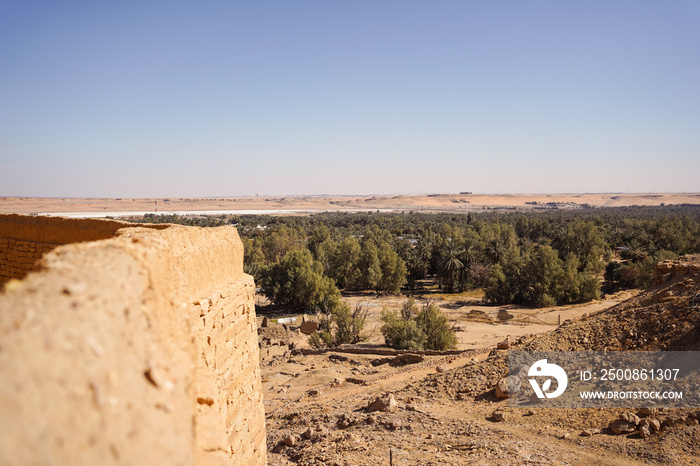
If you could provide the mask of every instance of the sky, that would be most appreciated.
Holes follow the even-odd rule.
[[[621,192],[699,192],[700,186],[700,4],[697,0],[531,1],[412,0],[118,1],[0,0],[0,196],[79,197],[132,197],[359,194]]]

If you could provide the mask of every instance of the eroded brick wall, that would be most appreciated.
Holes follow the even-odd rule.
[[[7,238],[0,238],[0,284],[13,279],[20,279],[27,275],[28,273],[37,269],[37,263],[43,254],[50,251],[55,248],[58,244],[18,240]]]
[[[32,271],[38,270],[41,256],[60,245],[92,241],[114,237],[118,230],[131,225],[120,221],[97,219],[76,219],[56,217],[34,216],[28,216],[15,214],[0,215],[0,285],[12,279],[21,279]],[[164,225],[147,225],[146,228],[162,229]]]
[[[0,432],[0,464],[149,464],[153,465],[266,464],[264,419],[255,324],[253,279],[242,271],[243,248],[235,229],[226,227],[205,229],[179,226],[159,226],[157,230],[115,222],[110,225],[72,220],[66,223],[75,234],[60,229],[66,219],[14,218],[8,227],[0,215],[0,236],[13,241],[13,254],[32,244],[46,242],[48,230],[53,230],[53,238],[65,244],[42,256],[39,271],[29,274],[23,281],[10,281],[0,301],[0,411],[9,423]],[[107,238],[96,242],[85,239],[96,231]]]

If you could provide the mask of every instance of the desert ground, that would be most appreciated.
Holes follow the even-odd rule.
[[[603,194],[439,194],[415,196],[316,196],[189,198],[47,198],[25,197],[0,197],[0,213],[14,213],[31,214],[60,213],[78,216],[96,216],[153,213],[195,213],[268,213],[272,214],[307,213],[330,211],[363,211],[372,210],[442,212],[464,212],[487,209],[504,209],[508,208],[529,209],[554,208],[567,209],[585,206],[650,206],[700,203],[700,193],[607,193]]]
[[[457,330],[459,351],[439,354],[387,354],[377,327],[382,309],[398,309],[405,298],[356,294],[343,296],[352,305],[361,301],[369,310],[367,325],[369,339],[362,343],[334,350],[311,350],[300,328],[302,316],[289,316],[272,313],[258,316],[262,375],[268,442],[268,465],[434,465],[457,464],[518,465],[522,464],[587,465],[700,464],[700,410],[654,408],[647,412],[627,409],[531,409],[508,407],[506,398],[499,398],[494,388],[507,372],[507,350],[579,351],[662,350],[697,351],[698,297],[700,256],[696,256],[681,275],[644,292],[627,290],[587,304],[539,309],[481,305],[478,296],[450,296],[434,299]],[[640,424],[619,435],[611,429],[615,420],[635,413]],[[658,422],[659,429],[642,434],[641,425]],[[498,319],[498,311],[505,309],[514,317],[505,321]],[[385,409],[376,409],[375,400],[383,400]],[[408,356],[413,359],[407,362],[399,359]]]

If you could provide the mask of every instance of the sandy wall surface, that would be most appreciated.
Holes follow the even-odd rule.
[[[253,279],[242,271],[243,248],[235,229],[228,227],[208,229],[172,226],[159,230],[139,227],[114,230],[114,238],[59,246],[42,258],[41,270],[28,275],[23,281],[10,280],[0,300],[0,409],[5,420],[0,435],[0,464],[149,464],[160,465],[219,464],[266,464],[265,431],[255,326]]]
[[[382,209],[457,212],[490,208],[501,208],[514,207],[526,209],[535,209],[535,201],[540,208],[549,203],[560,204],[561,208],[585,205],[597,207],[608,206],[629,206],[634,205],[651,206],[679,204],[700,204],[700,193],[608,193],[552,194],[477,194],[444,194],[413,196],[293,196],[202,198],[49,198],[0,197],[0,213],[45,213],[76,212],[101,214],[122,212],[159,213],[195,211],[256,211],[301,210],[306,212]]]
[[[58,245],[99,240],[113,237],[119,229],[134,225],[118,221],[95,219],[80,220],[67,218],[29,216],[12,214],[6,215],[0,215],[0,285],[11,279],[21,279],[29,272],[38,270],[39,266],[38,262],[42,255],[52,250]],[[164,229],[166,225],[144,225],[148,228]]]

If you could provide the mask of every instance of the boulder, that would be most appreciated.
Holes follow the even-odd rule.
[[[619,417],[619,419],[627,422],[636,426],[640,424],[640,419],[638,416],[631,412],[623,412]]]
[[[279,443],[273,448],[272,452],[278,454],[283,452],[289,447],[283,443]]]
[[[507,398],[511,395],[514,395],[520,392],[521,386],[521,382],[519,378],[515,376],[509,376],[499,380],[495,388],[495,393],[498,398]]]
[[[311,335],[312,334],[318,330],[319,326],[318,322],[312,321],[305,321],[301,323],[300,327],[300,331],[305,334],[307,335]]]
[[[502,321],[506,321],[514,318],[514,316],[504,309],[500,309],[497,314],[497,318]]]
[[[376,399],[366,407],[367,412],[374,412],[376,411],[385,412],[394,410],[398,404],[395,399],[393,394],[389,394]]]
[[[656,432],[660,431],[661,427],[661,422],[656,419],[652,419],[646,418],[641,420],[639,425],[641,430],[641,428],[646,427],[652,432]]]
[[[621,419],[619,419],[610,423],[609,427],[612,432],[617,435],[625,434],[634,432],[636,429],[635,425]]]
[[[408,353],[399,355],[392,359],[389,363],[392,366],[400,366],[422,362],[426,359],[423,355],[417,354]]]
[[[509,337],[506,338],[506,339],[502,341],[497,344],[497,349],[509,349],[511,345],[511,342]]]
[[[650,427],[647,425],[642,425],[639,430],[639,434],[641,438],[647,438],[651,436],[652,434]]]
[[[371,361],[372,366],[377,366],[389,363],[390,366],[402,366],[422,362],[426,359],[423,355],[410,353],[406,353],[393,357],[378,358]]]
[[[659,432],[661,429],[661,424],[659,420],[655,419],[651,419],[649,422],[649,425],[654,432]]]

